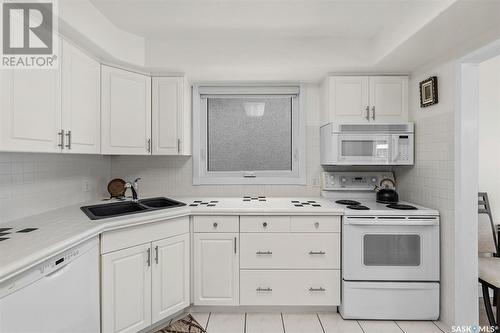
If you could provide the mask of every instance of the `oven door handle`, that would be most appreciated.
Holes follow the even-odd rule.
[[[414,220],[416,221],[409,220],[405,220],[401,221],[401,220],[396,221],[384,220],[372,220],[356,221],[348,220],[343,222],[346,225],[352,225],[359,226],[363,225],[370,226],[378,226],[382,225],[387,226],[433,226],[439,224],[438,220]]]

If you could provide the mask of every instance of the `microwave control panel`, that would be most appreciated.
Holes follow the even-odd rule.
[[[399,164],[413,164],[413,135],[397,135],[394,144],[398,146],[396,146],[392,153],[396,155],[393,157],[393,161]]]

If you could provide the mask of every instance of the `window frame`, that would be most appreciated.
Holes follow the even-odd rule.
[[[294,185],[306,185],[306,159],[305,148],[306,122],[304,106],[304,89],[302,84],[253,84],[249,85],[225,84],[201,84],[194,84],[192,89],[193,121],[193,185],[244,185],[248,184],[269,185],[289,184]],[[227,96],[286,95],[292,95],[289,91],[296,91],[296,96],[292,101],[292,171],[258,171],[253,170],[241,171],[208,171],[207,108],[207,99],[203,96],[208,95]]]

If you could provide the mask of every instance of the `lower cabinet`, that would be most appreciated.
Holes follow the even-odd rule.
[[[340,270],[242,270],[240,278],[241,282],[240,291],[241,296],[240,305],[262,305],[285,306],[289,305],[312,306],[334,306],[340,304]]]
[[[179,311],[189,306],[190,302],[189,284],[190,278],[189,234],[186,234],[169,238],[152,243],[154,255],[154,263],[152,267],[152,319],[153,323]]]
[[[102,254],[101,269],[102,288],[101,297],[102,333],[115,332],[126,333],[139,331],[189,306],[190,302],[189,284],[190,278],[190,234],[187,232],[155,241],[154,234],[159,232],[156,237],[163,237],[171,233],[175,233],[182,229],[188,229],[188,218],[166,223],[128,230],[120,230],[103,235],[101,239],[101,249],[109,249],[113,251]],[[125,240],[131,241],[148,238],[152,240],[147,243],[115,250],[117,245],[126,246]]]
[[[151,281],[150,244],[145,244],[110,253],[102,256],[102,291],[101,295],[102,299],[102,332],[136,332],[151,325],[151,300],[152,290]]]
[[[194,305],[239,305],[239,266],[238,233],[194,233]]]

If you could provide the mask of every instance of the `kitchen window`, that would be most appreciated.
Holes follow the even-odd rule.
[[[199,86],[195,85],[193,89],[193,114],[194,140],[193,144],[194,166],[194,184],[305,184],[304,133],[304,118],[301,114],[300,101],[300,86]]]

